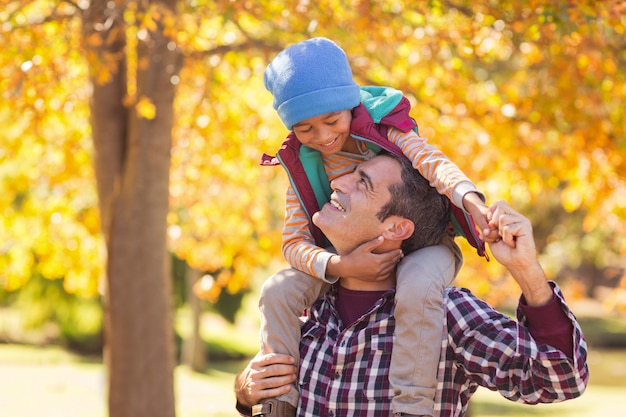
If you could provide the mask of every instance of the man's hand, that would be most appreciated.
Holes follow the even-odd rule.
[[[495,258],[501,263],[508,268],[513,268],[531,264],[537,262],[537,256],[532,226],[529,220],[514,210],[506,203],[506,202],[502,201],[494,204],[489,208],[487,215],[490,227],[494,228],[498,233],[498,240],[491,244],[490,248]]]
[[[528,304],[537,306],[545,304],[553,298],[553,292],[547,281],[544,271],[539,263],[531,224],[529,220],[514,210],[505,202],[499,202],[489,207],[488,216],[490,226],[498,230],[501,239],[489,245],[491,251],[496,260],[505,266],[520,286]]]
[[[362,244],[348,254],[344,255],[336,255],[331,258],[327,266],[327,274],[340,277],[350,277],[365,281],[378,281],[386,279],[403,257],[402,251],[398,249],[389,252],[381,253],[375,253],[375,250],[383,243],[384,239],[382,236]]]
[[[287,393],[290,389],[290,384],[296,380],[297,376],[297,371],[294,358],[288,355],[278,354],[270,353],[272,354],[257,354],[249,363],[241,373],[236,376],[234,388],[237,400],[243,405],[249,407],[259,403],[262,399],[275,397]]]

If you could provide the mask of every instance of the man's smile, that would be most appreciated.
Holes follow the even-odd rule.
[[[345,212],[346,211],[343,205],[336,199],[332,197],[331,198],[329,204],[341,212]]]

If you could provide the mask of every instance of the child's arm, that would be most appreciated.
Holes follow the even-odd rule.
[[[386,271],[396,266],[397,262],[402,258],[402,252],[398,250],[381,254],[371,252],[383,241],[375,240],[364,243],[349,254],[340,256],[333,253],[316,245],[313,237],[310,232],[308,219],[293,190],[290,186],[287,191],[285,219],[282,240],[282,250],[286,260],[294,268],[330,283],[334,282],[341,276],[356,276],[363,280],[373,280],[379,277]]]
[[[484,195],[478,191],[476,187],[457,165],[450,160],[444,153],[427,143],[426,138],[422,138],[413,131],[403,132],[399,129],[391,128],[388,131],[388,139],[400,147],[405,155],[411,160],[414,168],[418,170],[440,194],[446,195],[456,206],[464,210],[470,214],[480,229],[481,236],[486,242],[491,243],[499,238],[497,231],[490,227],[487,218],[487,212],[488,208],[485,204]]]
[[[308,274],[324,280],[330,283],[336,281],[336,278],[330,277],[326,280],[326,264],[334,254],[316,245],[315,240],[310,232],[308,218],[297,197],[292,187],[289,186],[286,193],[285,218],[282,236],[282,252],[287,262],[294,268]]]

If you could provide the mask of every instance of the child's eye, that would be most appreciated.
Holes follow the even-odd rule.
[[[328,122],[327,124],[332,126],[333,125],[338,124],[336,123],[340,120],[339,119],[335,119],[335,120]]]

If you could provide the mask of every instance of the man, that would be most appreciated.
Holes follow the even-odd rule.
[[[508,399],[524,403],[555,402],[577,397],[584,392],[588,379],[585,342],[578,324],[566,305],[557,286],[548,282],[537,260],[532,228],[528,220],[504,203],[498,203],[490,208],[490,223],[498,228],[501,240],[490,246],[493,256],[507,268],[522,290],[517,322],[499,313],[464,289],[448,287],[444,301],[446,326],[442,334],[435,413],[440,416],[462,416],[466,412],[469,399],[479,385],[498,391]],[[297,412],[299,416],[390,416],[393,393],[388,380],[389,359],[393,343],[394,315],[394,272],[373,282],[360,281],[352,277],[342,277],[339,284],[313,306],[302,329],[301,362],[295,366],[291,357],[272,354],[255,357],[237,379],[235,385],[239,411],[249,415],[249,407],[261,400],[283,394],[297,378],[302,395]],[[428,230],[447,214],[440,209],[418,213],[408,210],[415,202],[410,199],[438,198],[432,194],[406,191],[419,174],[402,160],[386,155],[381,155],[359,165],[355,172],[333,181],[331,201],[312,220],[326,235],[339,253],[351,250],[363,242],[381,235],[385,238],[380,250],[387,251],[400,247],[413,249],[438,243],[428,238],[415,245],[405,243],[421,238],[415,228]],[[425,251],[439,251],[441,247],[433,246]]]

